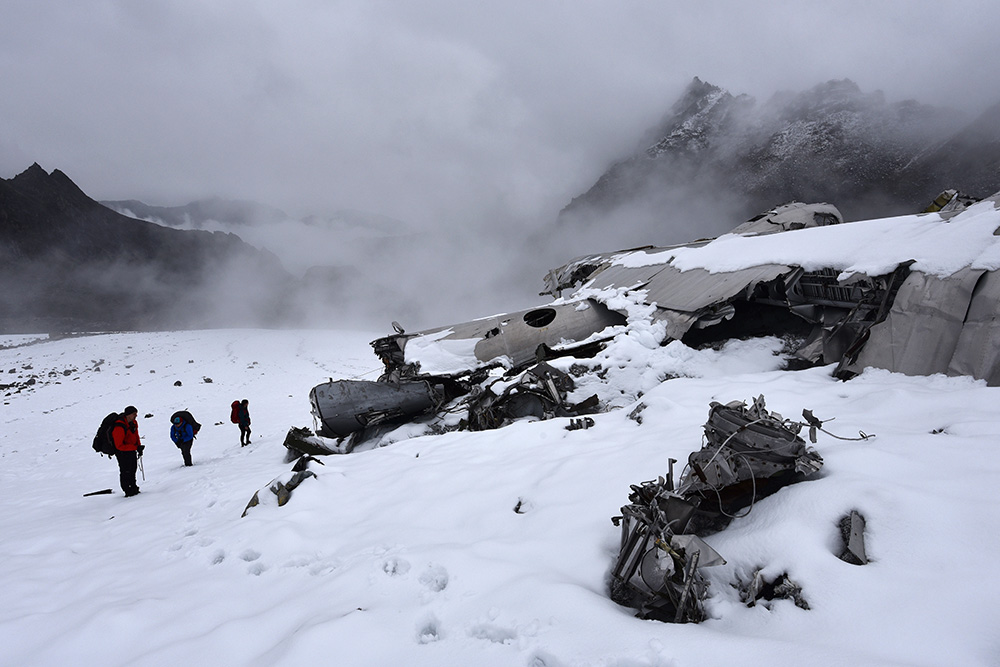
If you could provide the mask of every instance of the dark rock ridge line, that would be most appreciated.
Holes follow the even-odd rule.
[[[252,247],[233,234],[177,230],[123,216],[95,202],[58,169],[48,173],[36,164],[9,180],[0,179],[0,331],[60,331],[183,328],[221,326],[265,326],[295,318],[289,303],[296,284],[273,254]]]

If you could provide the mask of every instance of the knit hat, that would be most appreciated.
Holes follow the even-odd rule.
[[[129,405],[131,406],[128,406],[124,409],[122,414],[125,415],[133,414],[137,414],[137,408],[133,406]]]
[[[182,420],[181,419],[179,416],[175,416],[172,421],[173,421],[174,424],[180,424]]]

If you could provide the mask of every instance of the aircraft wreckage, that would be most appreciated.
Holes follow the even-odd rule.
[[[303,454],[346,453],[404,423],[421,422],[429,432],[496,428],[521,418],[570,417],[577,428],[588,425],[580,416],[601,410],[596,395],[575,403],[567,400],[574,387],[574,377],[546,362],[563,357],[590,358],[639,320],[654,324],[662,345],[677,340],[696,348],[730,339],[769,335],[796,341],[791,367],[836,364],[834,376],[847,380],[869,366],[912,375],[943,373],[984,379],[992,386],[1000,384],[1000,272],[1000,192],[981,202],[947,190],[923,214],[847,223],[833,205],[790,203],[755,217],[723,236],[670,247],[645,247],[578,258],[548,273],[543,293],[554,300],[540,307],[412,333],[393,323],[395,333],[370,343],[385,369],[378,381],[332,380],[314,387],[310,395],[315,430],[291,428],[285,442],[290,460]]]
[[[725,528],[732,519],[747,515],[757,501],[772,494],[787,485],[812,478],[822,469],[823,459],[798,434],[807,426],[810,442],[815,443],[818,430],[841,440],[866,440],[875,436],[861,433],[858,438],[842,438],[823,429],[823,423],[808,410],[802,410],[803,422],[792,421],[767,410],[762,395],[749,405],[735,400],[725,405],[711,402],[702,449],[691,453],[679,481],[674,485],[672,458],[667,476],[632,486],[628,503],[612,521],[622,529],[619,553],[610,571],[610,596],[617,603],[637,609],[638,617],[669,622],[699,622],[705,619],[703,604],[709,588],[699,569],[725,563],[725,559],[701,538]],[[750,581],[737,583],[743,602],[752,607],[760,600],[791,599],[800,608],[809,609],[801,588],[784,574],[769,582],[757,570]],[[841,520],[844,549],[837,557],[852,564],[862,565],[868,562],[864,544],[864,518],[855,510]]]

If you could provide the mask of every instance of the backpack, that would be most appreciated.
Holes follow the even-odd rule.
[[[239,424],[239,416],[240,400],[232,401],[231,408],[231,422],[235,424]]]
[[[120,417],[119,413],[112,412],[104,418],[93,440],[93,448],[97,453],[114,458],[116,450],[112,435],[112,431],[116,423]]]
[[[201,427],[201,426],[193,417],[190,412],[184,410],[178,411],[171,415],[170,420],[172,424],[175,417],[180,417],[183,423],[191,425],[193,434],[193,437],[197,435]]]

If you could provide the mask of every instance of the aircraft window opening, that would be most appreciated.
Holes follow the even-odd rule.
[[[541,308],[526,313],[523,318],[525,323],[533,327],[539,328],[544,327],[552,323],[556,317],[556,313],[555,309],[549,308]]]

